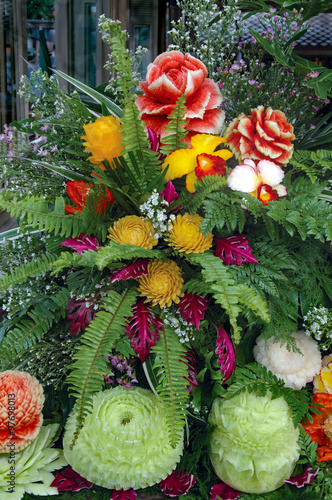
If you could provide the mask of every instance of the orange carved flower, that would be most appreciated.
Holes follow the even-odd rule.
[[[318,462],[328,461],[332,460],[332,394],[321,392],[316,392],[313,399],[313,403],[317,403],[324,406],[318,408],[321,414],[322,415],[312,414],[313,422],[308,424],[307,426],[303,424],[305,430],[313,441],[319,445],[317,449]]]
[[[67,184],[67,192],[69,197],[77,206],[65,205],[65,211],[70,214],[75,214],[75,211],[81,213],[85,205],[87,196],[94,185],[91,183],[90,185],[83,180],[79,181],[69,181]],[[112,193],[108,189],[103,186],[100,186],[100,190],[98,198],[97,203],[96,211],[100,213],[104,213],[106,207],[112,204],[114,200]]]
[[[160,259],[154,259],[149,262],[147,269],[147,274],[140,277],[138,290],[141,296],[146,297],[145,302],[152,302],[152,306],[159,305],[162,309],[166,304],[169,308],[173,303],[179,303],[183,284],[183,279],[181,276],[181,270],[174,261],[169,260],[166,262]]]
[[[9,443],[14,442],[15,452],[22,450],[32,442],[38,434],[43,421],[42,410],[44,402],[44,395],[42,387],[36,378],[24,372],[8,370],[0,373],[0,453],[9,453]]]
[[[252,110],[252,115],[248,116],[243,113],[232,121],[226,130],[224,134],[231,149],[238,160],[242,161],[246,158],[261,160],[264,159],[270,160],[283,165],[287,164],[293,153],[293,146],[292,142],[295,138],[292,125],[288,123],[285,114],[281,111],[268,108],[264,111],[264,106],[258,106],[258,108]]]
[[[144,94],[136,99],[136,103],[141,115],[142,120],[158,135],[165,136],[165,128],[169,121],[168,116],[173,110],[176,102],[179,97],[186,93],[186,118],[188,122],[185,128],[191,132],[197,133],[201,132],[215,134],[220,133],[224,120],[224,112],[218,108],[223,100],[218,86],[212,79],[206,78],[207,70],[204,64],[196,58],[178,51],[171,51],[160,54],[153,63],[148,66],[146,81],[140,83],[140,87]]]
[[[120,156],[123,150],[121,143],[120,123],[118,119],[112,116],[102,116],[94,122],[83,126],[86,134],[87,135],[80,137],[86,142],[82,143],[85,147],[84,151],[92,153],[88,159],[91,163],[99,165],[102,170],[106,170],[102,163],[105,159],[111,164],[112,160],[116,157]]]

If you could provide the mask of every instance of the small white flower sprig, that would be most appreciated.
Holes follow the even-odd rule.
[[[139,207],[142,214],[146,219],[150,221],[152,225],[156,232],[152,236],[156,239],[161,238],[170,228],[171,223],[176,217],[174,214],[168,215],[167,210],[169,203],[161,197],[156,189],[154,189],[151,195],[146,202]]]
[[[328,350],[332,343],[332,311],[326,308],[321,306],[322,307],[314,307],[308,311],[307,315],[303,317],[303,326],[307,335],[312,335],[319,343],[321,348]]]
[[[165,324],[171,326],[174,330],[177,335],[178,335],[180,343],[187,343],[195,340],[193,332],[196,331],[193,325],[189,324],[186,319],[182,317],[178,311],[166,308],[164,310],[164,315],[163,320]]]

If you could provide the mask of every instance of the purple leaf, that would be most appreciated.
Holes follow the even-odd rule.
[[[69,466],[63,471],[58,473],[53,481],[50,486],[55,487],[60,491],[71,491],[76,492],[86,488],[90,489],[94,483],[87,480],[75,471]]]
[[[191,394],[194,386],[198,386],[197,382],[196,377],[198,373],[198,358],[195,349],[191,348],[189,349],[188,349],[186,353],[180,361],[184,363],[188,366],[188,377],[184,377],[189,383],[189,387],[184,389],[185,390]]]
[[[92,320],[94,316],[93,304],[89,305],[88,299],[80,301],[77,301],[73,298],[68,304],[66,308],[67,312],[67,320],[70,320],[69,327],[71,338],[77,335],[81,328],[83,333]]]
[[[236,364],[235,357],[235,352],[231,341],[228,335],[222,326],[218,331],[218,335],[216,345],[216,354],[218,357],[218,363],[220,367],[223,377],[222,383],[226,382],[231,375],[235,369]]]
[[[93,250],[97,251],[97,248],[101,246],[101,244],[97,238],[93,236],[88,236],[82,233],[77,237],[68,239],[60,243],[61,246],[69,247],[76,251],[80,255],[85,250]]]
[[[112,271],[110,275],[111,279],[111,283],[120,280],[136,279],[143,275],[147,275],[147,267],[150,259],[145,258],[141,258],[130,264],[123,267],[123,268]]]
[[[194,325],[197,330],[199,330],[199,325],[200,321],[204,319],[205,311],[207,308],[207,299],[199,295],[188,292],[183,297],[180,301],[177,307],[177,311],[179,311],[182,317],[185,318],[188,323]]]
[[[312,467],[311,466],[307,466],[304,472],[287,480],[283,481],[286,483],[292,484],[298,488],[301,488],[312,483],[314,479],[318,473],[319,469],[318,469],[314,472],[310,472],[312,471]]]
[[[150,307],[145,304],[143,299],[139,299],[132,308],[133,312],[133,316],[128,319],[128,324],[125,328],[128,337],[129,337],[131,346],[137,355],[139,355],[141,362],[144,363],[151,349],[151,347],[155,345],[155,339],[159,341],[160,335],[160,331],[163,325],[163,321],[154,313]]]
[[[240,267],[243,263],[248,262],[259,263],[253,256],[251,252],[252,252],[245,235],[234,235],[223,238],[217,238],[216,241],[217,245],[215,255],[221,259],[222,259],[225,265],[234,264]]]

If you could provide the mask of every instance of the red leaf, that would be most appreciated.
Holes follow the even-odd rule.
[[[221,238],[217,238],[216,241],[217,245],[215,255],[223,260],[225,265],[234,264],[240,267],[243,263],[248,262],[259,263],[252,255],[252,251],[249,245],[245,235],[234,235],[229,237]]]
[[[59,245],[68,247],[76,251],[80,255],[83,251],[91,249],[97,251],[97,248],[101,246],[101,244],[97,238],[93,236],[88,236],[82,233],[77,237],[68,239],[60,243]]]
[[[188,292],[183,297],[178,304],[177,309],[180,312],[181,316],[185,318],[188,323],[194,325],[197,330],[199,330],[199,326],[200,320],[204,319],[205,310],[207,309],[207,298]]]
[[[164,480],[160,482],[160,487],[163,494],[170,497],[178,497],[181,495],[186,495],[189,491],[194,485],[196,481],[194,475],[180,470],[175,470]]]
[[[140,258],[131,264],[127,265],[120,269],[117,269],[111,272],[110,277],[111,275],[111,283],[120,280],[136,279],[143,275],[147,274],[147,267],[150,259]]]
[[[297,476],[291,477],[290,479],[283,481],[286,483],[292,484],[298,488],[301,488],[312,483],[319,471],[317,468],[315,472],[310,472],[312,471],[312,467],[311,466],[307,466],[305,470],[302,474],[298,474]]]
[[[60,491],[71,491],[76,492],[86,488],[90,489],[93,485],[93,483],[87,480],[75,471],[69,466],[63,471],[58,473],[53,481],[50,486],[55,487]]]
[[[220,366],[221,371],[223,375],[223,379],[222,383],[226,382],[231,375],[235,369],[236,364],[235,357],[235,353],[232,342],[229,337],[224,328],[219,328],[218,335],[216,345],[216,354],[218,357],[218,363]]]
[[[122,489],[120,490],[113,490],[110,500],[136,500],[137,498],[137,493],[132,489],[128,490],[124,490]]]
[[[197,386],[198,384],[196,378],[196,377],[198,373],[198,358],[195,349],[191,348],[190,349],[189,348],[184,356],[184,359],[179,360],[184,363],[188,366],[188,377],[184,377],[189,383],[189,388],[185,388],[184,390],[188,391],[191,395],[193,388],[193,386]]]
[[[67,312],[67,320],[70,320],[69,327],[70,333],[72,337],[76,336],[81,328],[83,333],[92,320],[94,315],[93,304],[87,307],[88,299],[80,301],[77,301],[73,298],[68,304],[66,308]]]
[[[145,304],[143,299],[139,299],[132,308],[133,312],[133,316],[128,319],[128,324],[125,328],[128,337],[129,337],[131,346],[137,355],[139,355],[141,362],[144,363],[150,351],[151,347],[155,345],[155,339],[159,340],[160,336],[159,332],[163,325],[162,320],[154,313],[150,307]]]
[[[217,484],[212,487],[210,491],[210,500],[219,500],[219,498],[223,500],[234,500],[240,497],[240,492],[232,488],[226,484],[224,483],[220,483],[222,484]]]

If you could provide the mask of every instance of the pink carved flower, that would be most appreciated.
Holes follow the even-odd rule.
[[[171,51],[160,54],[148,67],[146,81],[140,83],[140,87],[144,94],[135,99],[142,118],[146,125],[162,138],[165,134],[165,128],[169,120],[168,115],[173,111],[176,101],[181,95],[186,94],[186,118],[188,122],[185,128],[191,132],[219,134],[224,121],[224,112],[218,108],[222,101],[220,90],[213,80],[206,78],[207,72],[205,65],[200,61],[188,54],[183,54],[178,51]]]
[[[293,153],[293,146],[292,142],[295,138],[292,125],[288,123],[285,114],[278,110],[273,110],[269,107],[264,112],[264,106],[258,106],[258,108],[252,110],[252,115],[248,116],[243,113],[232,121],[226,130],[224,135],[232,151],[238,160],[243,161],[245,157],[258,160],[267,159],[283,165],[287,164]]]
[[[160,484],[161,491],[167,496],[172,497],[177,497],[181,495],[185,495],[194,486],[195,482],[195,478],[193,474],[189,474],[188,472],[184,472],[180,470],[175,470],[164,480]]]
[[[240,492],[223,483],[220,484],[217,484],[212,487],[210,491],[210,500],[219,500],[219,498],[223,500],[234,500],[240,497]]]
[[[257,163],[250,159],[243,159],[243,164],[236,166],[228,176],[228,185],[233,190],[249,193],[253,196],[262,201],[263,205],[267,205],[267,201],[278,200],[278,198],[287,195],[287,188],[280,183],[284,177],[284,173],[280,166],[273,162],[268,160],[262,160]]]

